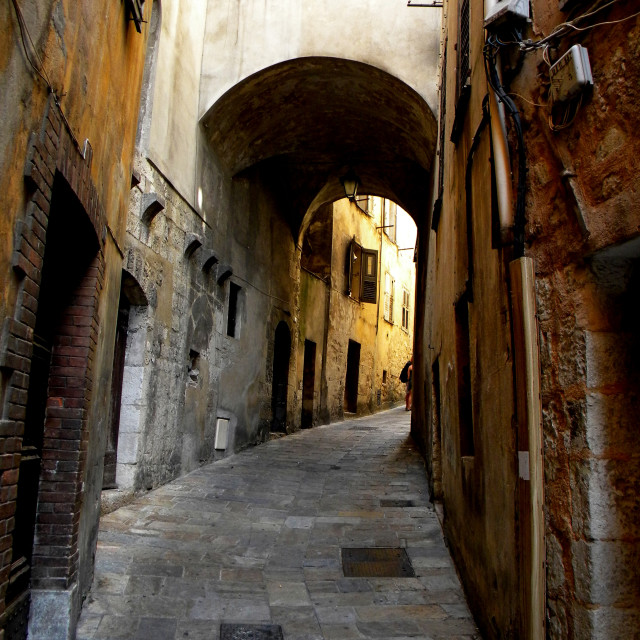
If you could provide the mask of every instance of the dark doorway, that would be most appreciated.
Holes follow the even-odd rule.
[[[302,413],[301,428],[310,428],[313,424],[314,391],[315,383],[316,347],[316,343],[305,339],[303,380]]]
[[[121,289],[116,330],[112,376],[110,416],[110,420],[104,464],[103,489],[109,489],[116,488],[116,474],[117,452],[123,380],[130,308],[130,304],[123,290]]]
[[[359,373],[359,366],[361,345],[355,341],[349,340],[347,359],[347,366],[345,386],[344,407],[345,412],[354,413],[358,412],[357,411]]]
[[[33,345],[20,464],[12,552],[12,564],[6,598],[7,608],[15,608],[22,613],[12,619],[7,628],[7,638],[26,637],[26,617],[28,613],[29,588],[37,511],[39,482],[42,458],[47,404],[51,386],[60,385],[50,374],[51,366],[63,367],[73,356],[73,352],[60,333],[63,316],[73,304],[73,298],[98,250],[95,232],[81,204],[65,180],[58,173],[54,181],[34,331]]]
[[[274,346],[272,393],[272,417],[271,431],[286,432],[288,378],[291,343],[291,337],[289,328],[285,322],[281,321],[276,328]]]
[[[121,419],[131,414],[131,406],[139,401],[139,386],[142,382],[134,383],[129,377],[127,398],[123,407],[122,397],[127,368],[142,367],[145,353],[145,332],[142,325],[148,301],[145,294],[137,280],[129,273],[123,269],[117,320],[112,373],[110,408],[105,455],[102,488],[107,489],[117,488],[118,446]]]

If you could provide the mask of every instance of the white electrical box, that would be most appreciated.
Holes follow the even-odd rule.
[[[226,450],[228,443],[229,419],[221,418],[217,418],[216,431],[214,445],[214,450]]]
[[[525,20],[529,18],[529,0],[497,0],[493,6],[488,9],[484,19],[484,28],[493,28],[505,25],[509,25],[515,22]]]
[[[551,85],[550,90],[550,97],[553,102],[560,102],[568,100],[577,96],[588,86],[593,84],[591,69],[587,49],[577,43],[568,50],[556,63],[551,66],[549,72]]]

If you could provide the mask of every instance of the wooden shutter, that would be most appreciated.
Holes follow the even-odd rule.
[[[377,299],[377,280],[378,250],[372,250],[362,249],[361,284],[361,290],[360,301],[368,303],[376,303]]]
[[[356,243],[352,240],[348,245],[345,260],[346,292],[347,297],[352,295],[352,283],[353,267]]]
[[[353,241],[351,269],[351,297],[356,300],[360,300],[361,294],[362,264],[362,248],[355,242]]]

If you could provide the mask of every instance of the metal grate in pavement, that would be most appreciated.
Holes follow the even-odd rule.
[[[416,577],[411,565],[410,560],[404,548],[342,548],[342,557],[343,572],[346,577]]]
[[[397,507],[401,508],[406,507],[412,507],[416,506],[412,500],[406,499],[380,499],[380,507]]]
[[[377,427],[364,425],[357,425],[349,428],[349,430],[354,431],[373,431],[377,430]]]
[[[233,624],[227,624],[223,623],[220,627],[220,640],[284,640],[282,630],[279,625]]]

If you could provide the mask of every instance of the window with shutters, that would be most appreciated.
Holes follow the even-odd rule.
[[[438,162],[438,193],[436,201],[434,204],[431,228],[437,232],[442,208],[442,202],[444,191],[445,146],[446,100],[446,91],[447,51],[448,39],[445,39],[443,49],[443,56],[441,66],[440,97],[439,110],[439,127]]]
[[[377,288],[378,254],[377,250],[371,250],[363,248],[354,240],[349,243],[346,262],[346,294],[355,300],[366,303],[376,303],[377,299]]]
[[[392,242],[396,242],[396,227],[397,205],[389,200],[385,199],[383,203],[383,229],[385,234]]]
[[[456,99],[459,100],[466,88],[470,86],[470,76],[471,72],[470,65],[470,13],[469,0],[461,0],[459,12],[459,34],[457,47],[458,59],[456,93]]]
[[[402,314],[402,329],[409,332],[410,300],[410,295],[408,289],[404,288],[403,289]]]
[[[385,273],[384,312],[384,319],[393,324],[394,291],[395,287],[395,282],[390,273]]]
[[[450,140],[456,145],[460,136],[467,111],[470,97],[471,87],[470,46],[470,5],[469,0],[460,0],[459,7],[458,38],[457,45],[456,102],[454,120]]]

